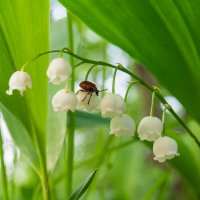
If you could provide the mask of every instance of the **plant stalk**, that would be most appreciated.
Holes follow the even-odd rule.
[[[1,179],[2,191],[2,197],[4,200],[8,200],[9,199],[8,195],[7,182],[6,170],[4,160],[4,156],[3,143],[2,139],[1,124],[1,112],[0,114],[0,151],[1,167],[1,175],[2,181]]]
[[[68,111],[69,124],[69,128],[67,130],[68,145],[67,148],[67,189],[67,196],[70,196],[72,192],[73,180],[73,172],[74,154],[74,143],[75,125],[75,113]],[[72,17],[70,13],[68,11],[67,21],[68,33],[69,43],[69,47],[72,52],[74,50],[73,33],[73,28]],[[74,67],[72,70],[71,83],[70,88],[73,93],[74,91],[74,86],[75,80]],[[70,56],[70,62],[71,66],[74,66],[74,58]]]

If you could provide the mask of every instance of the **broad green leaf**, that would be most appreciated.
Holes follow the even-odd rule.
[[[171,160],[169,160],[169,162],[173,167],[177,169],[182,176],[186,181],[186,182],[190,184],[191,188],[195,191],[196,191],[196,195],[199,196],[200,194],[199,188],[200,182],[200,175],[199,168],[200,168],[199,164],[196,160],[191,149],[192,149],[192,146],[190,145],[194,145],[194,141],[191,142],[193,143],[188,143],[187,140],[190,139],[188,135],[182,136],[175,135],[174,132],[172,132],[166,131],[167,135],[168,135],[176,140],[178,144],[180,154],[181,155]]]
[[[91,184],[96,174],[97,170],[96,168],[85,180],[79,188],[67,199],[70,200],[76,200],[80,199],[80,198],[87,190]]]
[[[69,10],[76,15],[92,29],[99,34],[114,44],[120,47],[130,54],[135,59],[142,63],[153,73],[163,86],[164,86],[175,96],[176,96],[194,118],[200,122],[199,108],[200,96],[200,75],[200,61],[199,57],[200,53],[200,32],[198,19],[200,18],[200,0],[195,0],[191,1],[185,0],[180,1],[174,0],[118,0],[88,0],[84,1],[80,0],[58,0]]]
[[[0,62],[0,101],[5,108],[3,111],[5,117],[10,131],[17,145],[25,148],[34,153],[30,154],[28,158],[34,164],[37,145],[45,155],[46,141],[47,100],[47,85],[46,70],[48,63],[48,56],[41,58],[30,65],[26,70],[31,75],[33,86],[31,90],[26,91],[24,97],[20,96],[17,92],[12,96],[5,95],[5,92],[8,88],[8,84],[10,76],[15,70],[19,70],[23,64],[41,52],[48,50],[49,46],[49,2],[36,0],[35,1],[27,0],[23,1],[19,0],[14,1],[8,0],[4,1],[0,0],[0,55],[1,53]],[[36,145],[34,141],[34,137],[37,137],[38,144]],[[23,134],[20,136],[20,130],[23,130]],[[16,139],[17,137],[21,137],[20,139]],[[32,127],[34,127],[34,132],[32,128]]]
[[[39,163],[38,155],[37,155],[32,143],[34,141],[32,141],[30,136],[25,128],[17,118],[3,106],[1,105],[2,112],[4,113],[3,117],[7,123],[8,128],[12,135],[12,137],[15,142],[18,146],[22,152],[26,159],[30,157],[31,157],[31,163],[30,163],[34,169],[38,172],[39,167],[38,163]],[[29,158],[28,161],[30,162]]]

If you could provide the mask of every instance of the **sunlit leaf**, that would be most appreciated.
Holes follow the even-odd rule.
[[[26,70],[32,77],[33,86],[31,90],[27,90],[24,97],[20,96],[17,92],[12,96],[5,95],[5,92],[8,88],[8,84],[10,76],[15,70],[19,70],[23,64],[40,53],[47,50],[49,47],[49,1],[44,1],[42,2],[38,0],[34,1],[25,0],[27,1],[15,0],[17,1],[0,1],[0,55],[1,53],[0,62],[0,101],[5,108],[3,111],[9,129],[17,145],[25,148],[32,152],[27,158],[33,163],[37,154],[36,147],[41,149],[42,154],[45,155],[46,147],[46,131],[47,109],[47,86],[46,69],[48,62],[48,56],[46,56],[28,66]],[[20,136],[20,130],[23,130],[23,134]],[[17,122],[20,128],[17,130]],[[39,141],[37,145],[35,141]]]
[[[200,99],[200,75],[200,61],[199,57],[200,53],[200,49],[198,44],[200,44],[200,32],[198,20],[200,16],[200,1],[196,0],[190,1],[185,0],[181,1],[176,1],[162,0],[164,1],[128,0],[119,1],[111,0],[89,0],[85,1],[79,0],[60,0],[60,2],[76,15],[92,29],[99,34],[126,51],[135,59],[143,63],[170,92],[179,99],[193,117],[200,122],[200,116],[198,111]]]

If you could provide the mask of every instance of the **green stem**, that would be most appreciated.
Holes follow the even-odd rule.
[[[7,181],[6,170],[4,160],[4,156],[3,143],[2,139],[1,126],[1,112],[0,114],[0,149],[1,165],[1,173],[2,181],[1,179],[2,187],[2,197],[4,200],[8,200],[9,199],[8,196]]]
[[[67,196],[71,196],[70,195],[72,191],[73,181],[73,172],[74,154],[74,143],[75,125],[75,113],[69,111],[68,113],[69,121],[69,127],[67,131],[68,142],[67,151],[67,189],[66,187],[67,192]],[[70,13],[68,12],[67,22],[68,28],[68,34],[70,51],[72,51],[74,50],[73,37],[73,30],[72,17]],[[74,86],[75,80],[74,67],[72,71],[71,86],[70,84],[71,91],[75,92],[74,91]],[[71,66],[74,66],[74,58],[72,57],[70,57],[70,62]]]
[[[118,71],[118,66],[116,66],[114,71],[112,83],[112,92],[114,95],[115,91],[115,84],[117,69]]]
[[[128,95],[128,94],[130,90],[130,88],[135,84],[140,82],[138,81],[132,81],[134,82],[130,83],[128,87],[125,95],[124,100],[126,102]]]
[[[97,65],[95,64],[93,65],[89,68],[89,69],[86,74],[85,79],[87,81],[90,73],[92,69]]]
[[[104,65],[102,68],[102,86],[101,90],[103,90],[105,88],[106,74],[106,67]]]
[[[154,116],[154,112],[155,102],[155,93],[153,90],[152,95],[151,108],[150,112],[150,116]]]
[[[43,196],[44,200],[50,200],[51,199],[50,195],[49,186],[48,180],[48,176],[46,172],[47,171],[43,169],[42,185]]]
[[[165,107],[174,117],[179,123],[188,133],[194,140],[199,147],[200,149],[200,143],[195,135],[187,126],[182,120],[175,112],[162,95],[158,89],[150,85],[134,74],[127,69],[120,65],[119,67],[118,65],[118,70],[119,70],[129,75],[133,78],[135,79],[143,86],[151,92],[155,92],[155,94],[160,101]],[[68,49],[66,47],[65,50],[63,53],[65,53],[74,57],[85,63],[92,64],[100,65],[101,66],[105,66],[116,69],[116,66],[106,62],[100,61],[96,61],[84,58],[75,54]],[[56,53],[61,51],[59,50],[54,50],[50,51],[44,52],[36,56],[35,58],[38,58],[43,55],[51,53]]]

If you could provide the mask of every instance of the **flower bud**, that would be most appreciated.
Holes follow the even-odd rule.
[[[9,81],[9,90],[8,90],[5,92],[9,95],[12,95],[13,94],[13,90],[19,90],[20,94],[23,95],[23,93],[26,89],[26,87],[30,88],[32,87],[32,83],[30,75],[28,73],[21,71],[17,71],[13,73]]]
[[[97,93],[94,93],[88,94],[88,92],[84,92],[79,90],[76,95],[78,99],[78,108],[83,109],[85,108],[86,109],[91,112],[92,111],[97,108],[97,107],[99,103],[99,97],[95,94]]]
[[[54,59],[53,59],[49,65],[48,69],[47,70],[47,75],[50,80],[50,82],[51,82],[56,85],[61,83],[62,82],[66,81],[70,76],[72,72],[72,68],[71,67],[66,61],[64,58],[56,58]]]
[[[68,89],[63,89],[59,90],[53,97],[52,100],[52,104],[54,111],[58,111],[63,112],[70,110],[73,112],[74,112],[77,106],[78,102],[76,95],[72,92],[67,90]]]
[[[156,139],[161,136],[161,134],[163,130],[163,125],[162,121],[158,118],[157,117],[147,116],[142,119],[138,127],[138,133],[140,140],[154,141]]]
[[[121,115],[123,116],[117,116],[113,118],[112,119],[110,123],[110,134],[113,134],[119,137],[122,136],[133,136],[133,135],[135,131],[135,125],[134,121],[129,115],[125,114]]]
[[[118,94],[108,93],[102,99],[99,106],[102,114],[102,117],[108,117],[112,118],[116,116],[120,116],[125,112],[126,108],[125,102],[124,101],[122,97]]]
[[[180,154],[178,152],[178,146],[175,140],[167,136],[166,136],[158,138],[154,141],[153,148],[154,156],[155,154],[154,160],[157,160],[159,162],[164,162],[166,160],[174,158],[175,156],[179,156]]]

